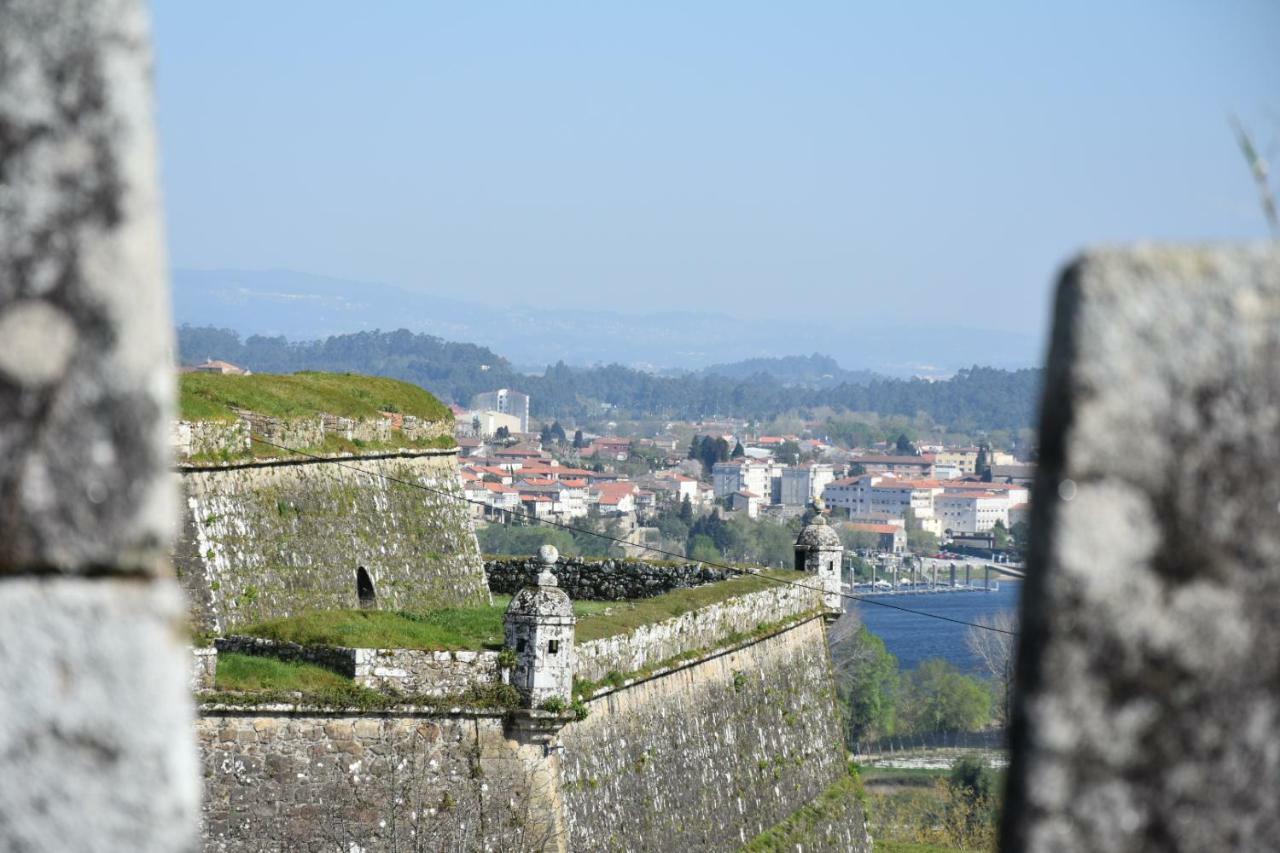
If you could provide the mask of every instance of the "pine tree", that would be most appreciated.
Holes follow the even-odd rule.
[[[573,440],[573,447],[576,449],[580,449],[586,446],[584,435],[582,429],[576,429]]]
[[[985,444],[980,446],[975,465],[975,472],[986,482],[991,482],[991,473],[987,446]]]
[[[740,440],[738,441],[732,451],[731,458],[735,459],[745,457],[745,450]]]
[[[693,510],[690,498],[686,495],[681,502],[679,513],[679,519],[687,524],[692,522],[693,516]]]

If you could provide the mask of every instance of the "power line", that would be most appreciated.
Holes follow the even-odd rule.
[[[627,547],[635,547],[653,553],[683,561],[690,560],[685,555],[648,545],[638,545],[608,534],[577,527],[557,521],[541,518],[519,511],[498,507],[423,484],[399,478],[380,472],[368,470],[332,457],[315,454],[278,444],[251,433],[252,440],[264,445],[312,459],[321,461],[394,483],[417,489],[453,500],[502,512],[509,516],[595,537]],[[960,625],[1017,637],[1016,632],[992,626],[919,610],[840,591],[838,595],[842,598]],[[824,589],[751,570],[707,560],[695,561],[735,573],[763,578],[778,583],[827,594]]]

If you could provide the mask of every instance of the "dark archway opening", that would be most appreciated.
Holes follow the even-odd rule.
[[[375,607],[376,597],[374,586],[371,577],[364,567],[358,567],[356,575],[357,593],[359,601],[359,605],[361,609],[371,609]]]

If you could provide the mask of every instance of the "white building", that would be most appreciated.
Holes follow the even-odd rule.
[[[513,434],[522,431],[520,419],[514,415],[507,414],[494,410],[478,410],[471,413],[471,421],[473,425],[478,423],[477,433],[478,437],[487,438],[496,435],[500,427],[506,427],[509,433]]]
[[[816,463],[809,463],[804,465],[782,468],[780,480],[780,503],[785,506],[805,506],[812,502],[814,498],[821,496],[827,485],[835,480],[834,467],[828,464]]]
[[[943,529],[959,533],[980,533],[990,531],[998,521],[1007,526],[1010,503],[1007,495],[994,492],[980,491],[971,492],[960,491],[946,493],[935,498],[936,511]]]
[[[866,474],[834,481],[825,488],[823,496],[828,505],[845,509],[852,518],[884,520],[903,518],[909,509],[926,530],[934,529],[934,497],[943,492],[942,483],[930,480],[904,480],[883,475]]]
[[[529,396],[520,392],[505,388],[475,395],[472,402],[472,408],[481,411],[492,411],[513,416],[518,419],[518,432],[528,432],[529,410]]]
[[[771,461],[758,461],[747,458],[714,464],[712,471],[712,476],[715,498],[724,498],[743,490],[753,492],[766,504],[773,503],[775,496],[780,489],[782,467]]]

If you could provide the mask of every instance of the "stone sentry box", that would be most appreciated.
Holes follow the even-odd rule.
[[[826,508],[822,497],[817,497],[813,503],[815,517],[800,533],[795,544],[795,569],[817,576],[822,591],[823,603],[829,615],[838,617],[842,611],[841,580],[840,576],[844,550],[838,535],[827,523],[824,513]]]
[[[536,708],[551,698],[570,699],[575,662],[574,645],[575,619],[570,598],[558,585],[552,570],[559,554],[553,546],[544,545],[538,553],[544,567],[535,586],[526,587],[514,596],[504,618],[505,644],[516,653],[516,663],[511,675],[511,683],[519,691],[527,706]]]

